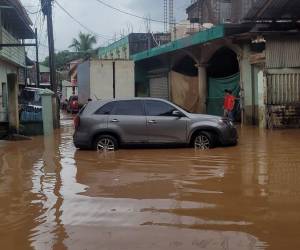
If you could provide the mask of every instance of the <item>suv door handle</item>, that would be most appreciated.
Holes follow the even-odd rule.
[[[118,119],[113,119],[109,122],[116,123],[120,122],[119,121]]]
[[[148,123],[151,124],[157,124],[156,120],[149,120]]]

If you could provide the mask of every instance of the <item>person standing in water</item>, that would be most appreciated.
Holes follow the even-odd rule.
[[[233,121],[234,121],[234,112],[235,101],[235,97],[233,95],[231,90],[227,90],[226,88],[225,92],[224,103],[224,117],[227,117]]]

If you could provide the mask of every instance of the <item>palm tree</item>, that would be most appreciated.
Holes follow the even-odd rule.
[[[68,47],[73,48],[77,52],[86,52],[88,53],[93,51],[93,45],[97,43],[97,41],[96,37],[90,34],[87,34],[80,32],[78,37],[79,39],[74,38],[71,45]]]

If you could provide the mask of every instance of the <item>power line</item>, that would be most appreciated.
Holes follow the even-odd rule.
[[[42,11],[46,4],[46,2],[43,3],[43,6],[39,1],[39,4],[35,7],[39,7],[39,11],[36,11],[35,14],[32,14],[31,12],[32,15],[36,15],[36,16],[33,28],[34,30],[36,30],[34,29],[38,27],[38,25],[41,27],[39,27],[40,32],[38,33],[42,33],[45,19],[46,18],[42,19],[41,20],[42,16]],[[27,51],[28,55],[31,51],[32,47],[30,47]],[[30,13],[30,12],[27,9],[26,11]],[[39,46],[39,43],[37,40],[38,44]]]
[[[23,7],[27,10],[25,11],[32,15],[34,15],[40,13],[42,11],[44,6],[42,6],[39,4],[35,6],[30,6],[32,7],[28,6],[24,6],[23,4]],[[34,12],[28,10],[28,8],[36,8],[36,7],[40,8],[36,11],[32,11]]]
[[[67,11],[58,1],[54,0],[55,2],[61,10],[65,12],[69,17],[83,28],[96,36],[97,36],[103,39],[108,40],[113,40],[113,39],[105,35],[99,34],[93,31],[85,25],[83,24],[70,14],[71,13]]]
[[[38,14],[41,10],[40,10],[33,12],[32,12],[28,10],[25,11],[32,15]]]
[[[141,16],[138,15],[124,10],[122,10],[107,3],[101,0],[94,0],[101,4],[107,7],[124,14],[137,18],[154,22],[158,23],[165,24],[165,21],[164,20],[160,20],[149,18],[148,18]],[[175,23],[174,21],[174,24],[182,25],[179,23]]]

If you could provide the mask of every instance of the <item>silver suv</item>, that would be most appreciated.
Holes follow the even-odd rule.
[[[236,145],[238,137],[236,129],[230,120],[216,116],[197,114],[193,114],[186,111],[172,103],[164,100],[151,98],[135,98],[133,99],[125,99],[90,102],[84,107],[81,110],[74,120],[75,128],[74,139],[74,143],[77,148],[91,148],[97,150],[116,150],[122,145],[135,144],[147,144],[160,145],[175,144],[190,145],[200,149],[208,149],[220,145]]]

